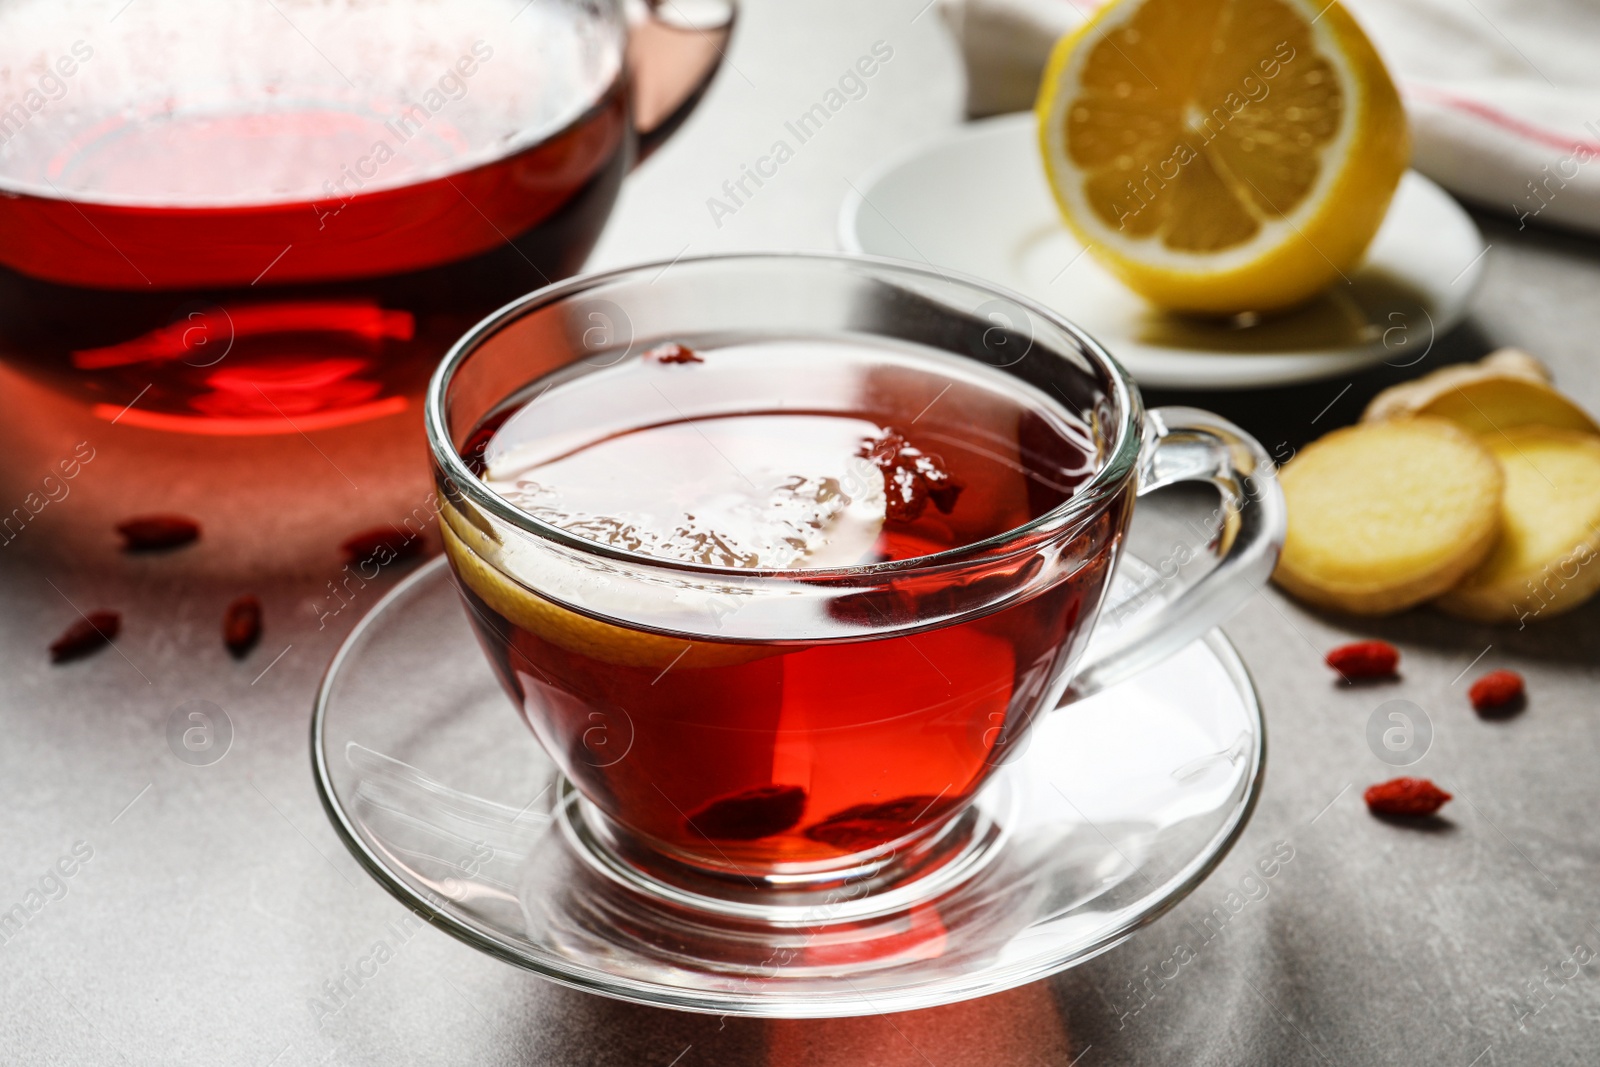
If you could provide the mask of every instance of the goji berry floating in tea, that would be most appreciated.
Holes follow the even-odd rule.
[[[645,358],[654,362],[662,364],[704,363],[703,358],[692,349],[687,346],[674,342],[669,342],[652,348],[644,354]]]
[[[223,621],[223,634],[224,644],[235,658],[243,658],[258,642],[262,626],[262,607],[258,598],[252,595],[239,596],[227,606]]]
[[[109,611],[95,611],[77,620],[50,645],[51,662],[60,663],[86,656],[98,650],[115,638],[120,629],[120,613]]]
[[[137,517],[118,524],[116,529],[123,539],[123,549],[130,552],[167,550],[185,545],[197,540],[201,532],[200,524],[191,518],[171,513]]]
[[[1334,649],[1328,653],[1325,659],[1326,664],[1347,679],[1391,677],[1397,672],[1400,656],[1398,649],[1384,641],[1372,640],[1348,644]]]
[[[882,473],[886,498],[886,521],[910,523],[919,518],[930,499],[941,513],[950,515],[963,488],[962,484],[951,476],[941,457],[927,454],[909,443],[903,434],[894,429],[886,429],[862,443],[858,455],[876,466]]]
[[[1375,814],[1397,816],[1430,816],[1452,798],[1451,794],[1440,789],[1428,779],[1401,777],[1368,788],[1363,795],[1369,810]]]
[[[1469,689],[1469,698],[1475,710],[1485,712],[1505,710],[1516,705],[1524,695],[1524,681],[1518,673],[1508,670],[1496,670],[1478,679]]]

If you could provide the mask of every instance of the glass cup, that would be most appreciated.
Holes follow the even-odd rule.
[[[1048,309],[980,282],[894,261],[847,255],[733,253],[578,277],[524,297],[480,323],[455,346],[432,378],[425,413],[447,552],[474,625],[500,680],[571,785],[561,810],[571,842],[603,869],[649,891],[697,906],[763,916],[787,905],[925,893],[973,869],[993,842],[969,815],[973,798],[1026,739],[1039,715],[1132,676],[1224,621],[1270,575],[1285,533],[1285,509],[1272,464],[1258,443],[1229,422],[1193,408],[1143,409],[1137,387],[1098,343]],[[910,351],[997,368],[1047,416],[1072,420],[1092,437],[1090,473],[1063,503],[1011,531],[913,560],[816,570],[751,570],[647,557],[577,536],[518,509],[483,483],[464,458],[495,418],[529,401],[533,382],[580,360],[602,368],[663,342],[878,339]],[[1090,641],[1137,496],[1179,481],[1207,481],[1218,489],[1216,565],[1196,581]],[[832,687],[797,714],[785,688],[801,685],[801,665]],[[920,658],[943,682],[878,684]],[[585,412],[564,410],[561,419],[582,424]]]
[[[0,358],[126,425],[204,434],[293,434],[395,414],[414,404],[440,354],[472,323],[515,296],[577,272],[598,237],[629,166],[660,144],[694,107],[721,58],[735,16],[733,0],[289,0],[243,5],[144,0],[112,8],[84,0],[0,0]]]

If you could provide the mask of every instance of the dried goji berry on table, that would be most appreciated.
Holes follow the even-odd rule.
[[[1481,713],[1507,710],[1518,702],[1524,695],[1524,681],[1517,672],[1502,669],[1491,672],[1475,681],[1469,689],[1469,698],[1475,710]]]
[[[262,626],[262,608],[260,600],[252,595],[243,595],[231,602],[225,612],[222,625],[224,644],[237,659],[245,656],[258,642]]]
[[[60,663],[85,656],[99,649],[114,639],[120,630],[120,614],[112,611],[95,611],[77,620],[50,645],[51,662]]]
[[[425,542],[421,536],[407,531],[403,533],[390,526],[380,526],[360,532],[346,539],[341,547],[348,563],[356,565],[372,561],[381,566],[387,563],[416,556],[424,550]],[[382,559],[375,558],[386,549],[390,558]]]
[[[158,514],[133,518],[117,525],[116,529],[123,539],[123,549],[130,552],[166,550],[188,544],[198,539],[201,532],[201,526],[197,521],[184,516],[172,514]]]
[[[1397,672],[1400,656],[1398,649],[1385,641],[1370,640],[1345,645],[1331,650],[1326,656],[1325,663],[1347,679],[1391,677]]]
[[[1402,777],[1372,786],[1365,791],[1364,798],[1369,810],[1375,814],[1399,816],[1420,816],[1431,815],[1452,798],[1450,794],[1440,789],[1428,779]]]

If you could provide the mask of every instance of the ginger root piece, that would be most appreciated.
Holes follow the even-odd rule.
[[[1476,434],[1496,434],[1527,425],[1542,425],[1567,430],[1600,434],[1600,426],[1577,404],[1551,386],[1548,372],[1535,358],[1517,349],[1501,349],[1478,363],[1446,367],[1418,379],[1385,390],[1372,399],[1362,417],[1363,422],[1418,415],[1445,418]]]
[[[1434,598],[1450,589],[1485,560],[1498,538],[1503,477],[1498,462],[1479,440],[1450,421],[1434,418],[1400,418],[1339,429],[1306,447],[1280,472],[1288,507],[1288,533],[1273,581],[1295,596],[1316,605],[1362,615],[1389,614]]]
[[[1502,510],[1503,531],[1499,543],[1483,565],[1437,602],[1446,612],[1478,621],[1531,621],[1575,608],[1600,589],[1600,436],[1544,427],[1518,427],[1482,440],[1499,461],[1505,476]]]

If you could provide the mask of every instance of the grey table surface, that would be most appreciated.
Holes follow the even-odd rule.
[[[310,778],[306,730],[314,685],[342,637],[392,577],[335,615],[326,596],[344,534],[407,513],[427,495],[423,446],[414,419],[273,439],[174,438],[104,422],[0,369],[0,501],[19,501],[81,441],[95,451],[81,475],[0,554],[0,911],[42,889],[47,902],[0,946],[0,1062],[22,1064],[622,1063],[1056,1064],[1585,1064],[1599,1061],[1600,821],[1596,819],[1600,603],[1526,629],[1474,627],[1424,611],[1365,625],[1307,612],[1269,588],[1226,626],[1258,681],[1271,737],[1266,787],[1252,822],[1228,859],[1185,903],[1119,948],[1060,976],[986,999],[922,1012],[818,1022],[745,1022],[641,1008],[566,990],[492,960],[425,926],[332,1018],[312,1004],[405,910],[358,869],[327,824]],[[722,75],[686,129],[630,179],[592,266],[736,248],[831,248],[837,204],[875,161],[959,121],[962,80],[954,51],[925,0],[749,2]],[[1387,382],[1509,342],[1534,350],[1589,409],[1599,411],[1600,244],[1481,218],[1492,248],[1471,319],[1416,366],[1264,394],[1150,398],[1202,403],[1236,418],[1271,446],[1296,445],[1357,416],[1366,398]],[[1365,723],[1378,702],[1403,696],[1423,707],[1434,727],[1433,748],[1418,767],[1458,795],[1436,830],[1407,830],[1372,819],[1359,800],[1363,786],[1391,775],[1366,745]],[[715,219],[706,203],[879,40],[894,51],[869,86],[733,215]],[[115,551],[111,523],[152,507],[202,516],[207,538],[180,555],[133,559]],[[1338,688],[1319,661],[1329,646],[1369,634],[1395,639],[1405,651],[1403,680],[1375,688]],[[222,706],[235,732],[226,758],[202,768],[178,760],[166,740],[173,709],[193,699]],[[53,669],[43,646],[75,617],[73,608],[118,607],[126,619],[117,652]],[[1526,712],[1503,723],[1478,720],[1463,695],[1472,673],[1494,667],[1522,670],[1532,695]],[[263,646],[242,664],[227,658],[215,635],[222,605],[245,590],[263,596],[269,621]],[[1192,924],[1219,906],[1281,841],[1294,858],[1240,906],[1221,935],[1201,943]],[[1184,502],[1156,500],[1141,513],[1140,544],[1158,553]],[[58,859],[77,852],[72,877],[51,881]]]

